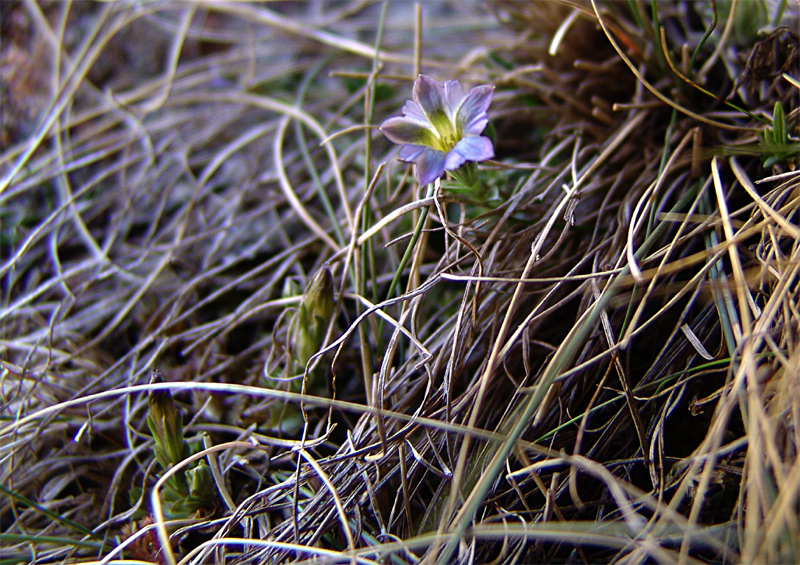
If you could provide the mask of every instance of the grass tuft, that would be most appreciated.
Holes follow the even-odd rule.
[[[0,212],[0,562],[51,563],[411,563],[656,562],[780,563],[800,561],[798,495],[800,332],[800,229],[798,8],[793,2],[515,2],[349,2],[266,3],[115,0],[103,3],[1,3]],[[418,73],[496,87],[490,114],[496,157],[477,170],[491,198],[474,203],[447,191],[449,180],[424,188],[376,126],[399,112]]]

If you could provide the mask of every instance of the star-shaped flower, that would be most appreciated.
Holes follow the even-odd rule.
[[[425,75],[419,75],[414,84],[412,96],[413,100],[407,101],[402,108],[403,117],[389,118],[379,127],[386,137],[394,143],[403,144],[399,155],[402,160],[416,163],[418,180],[422,184],[427,184],[442,176],[445,171],[456,171],[466,162],[480,162],[494,157],[494,148],[491,140],[482,134],[488,123],[487,111],[492,99],[494,87],[490,85],[477,86],[466,93],[458,80],[449,80],[441,83]]]

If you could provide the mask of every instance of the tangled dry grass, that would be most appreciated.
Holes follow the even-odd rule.
[[[0,365],[0,554],[3,563],[280,563],[797,562],[800,558],[800,429],[799,205],[797,5],[790,2],[424,2],[327,2],[256,4],[220,0],[38,4],[34,0],[2,6],[3,112],[0,164]],[[482,181],[501,197],[493,206],[457,201],[441,190],[429,199],[374,124],[397,113],[418,72],[497,87],[490,115],[497,133],[496,160],[481,167]],[[303,368],[291,359],[303,289],[325,267],[333,274],[335,309],[317,354]],[[177,406],[188,451],[178,466],[160,465],[153,434],[154,398]],[[400,279],[405,293],[387,292],[423,208],[431,212]],[[203,486],[189,505],[167,506],[171,481],[186,474]]]

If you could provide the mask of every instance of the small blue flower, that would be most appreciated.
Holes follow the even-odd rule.
[[[399,154],[401,160],[416,163],[418,180],[422,184],[427,184],[442,176],[445,171],[455,171],[466,162],[480,162],[494,157],[494,149],[491,140],[482,134],[488,123],[487,111],[492,99],[494,87],[489,85],[475,87],[465,94],[462,85],[454,79],[441,83],[425,75],[419,75],[413,86],[412,100],[406,102],[402,109],[403,117],[388,118],[379,128],[390,141],[403,145]]]

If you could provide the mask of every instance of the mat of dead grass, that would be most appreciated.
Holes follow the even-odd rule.
[[[0,229],[2,408],[0,415],[0,558],[4,562],[356,563],[713,562],[798,562],[798,366],[798,95],[797,4],[750,2],[713,3],[629,3],[507,2],[488,3],[326,2],[260,4],[226,2],[3,3]],[[496,132],[496,159],[481,166],[481,180],[501,197],[490,206],[461,203],[440,192],[431,202],[375,126],[398,112],[420,70],[435,77],[497,86],[490,116]],[[180,516],[165,512],[162,493],[171,471],[157,465],[147,424],[148,396],[168,389],[178,407],[192,451],[213,471],[213,487],[204,505]],[[332,270],[337,306],[323,345],[304,373],[291,367],[292,319],[308,281],[323,266]],[[403,296],[384,299],[423,206],[430,217],[402,278]]]

